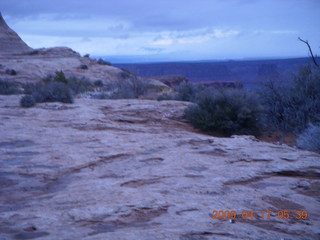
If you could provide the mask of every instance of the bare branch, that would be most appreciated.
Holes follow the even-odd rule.
[[[299,40],[307,45],[313,61],[316,66],[320,68],[320,65],[317,63],[316,58],[313,54],[311,47],[307,40],[304,40],[299,37],[298,36],[298,40]]]

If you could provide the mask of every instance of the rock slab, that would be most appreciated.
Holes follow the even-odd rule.
[[[320,155],[286,146],[262,142],[250,136],[236,136],[229,138],[217,138],[199,133],[183,120],[183,112],[188,103],[175,101],[76,99],[75,104],[43,103],[29,109],[23,109],[18,106],[20,96],[0,96],[0,239],[147,239],[281,239],[320,239],[320,233],[320,188]],[[236,219],[213,219],[214,211],[228,211],[237,211]],[[278,219],[278,211],[289,211],[290,219]],[[297,211],[308,211],[309,215],[306,219],[297,219]],[[244,219],[242,211],[253,211],[255,216]],[[261,211],[272,211],[270,218],[262,218]]]

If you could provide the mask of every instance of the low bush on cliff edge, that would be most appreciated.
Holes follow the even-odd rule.
[[[248,93],[241,90],[219,90],[213,91],[203,92],[198,98],[195,105],[189,107],[186,111],[186,118],[191,122],[194,127],[207,132],[212,132],[221,133],[228,136],[235,134],[248,134],[257,135],[259,132],[258,122],[259,112],[259,107]]]
[[[303,149],[319,152],[320,154],[320,124],[315,125],[311,124],[310,124],[308,128],[300,134],[297,140],[297,146]]]
[[[303,67],[291,82],[284,84],[278,81],[270,81],[265,83],[261,92],[261,98],[263,106],[264,120],[265,125],[270,129],[272,128],[285,133],[290,132],[299,133],[308,127],[308,123],[314,123],[320,121],[320,70],[310,67]]]
[[[181,83],[175,90],[176,90],[175,100],[186,101],[195,102],[201,94],[205,89],[206,88],[200,85],[195,85],[191,83],[187,82],[183,82],[185,83]]]

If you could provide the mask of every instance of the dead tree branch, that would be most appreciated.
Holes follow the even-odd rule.
[[[317,62],[315,56],[313,54],[310,44],[309,45],[308,40],[304,40],[299,37],[298,36],[298,40],[299,40],[307,45],[310,53],[311,55],[311,57],[315,65],[320,68],[320,66]]]

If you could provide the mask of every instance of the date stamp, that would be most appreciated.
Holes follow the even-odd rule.
[[[279,219],[308,219],[309,214],[308,211],[304,210],[291,211],[287,210],[271,211],[264,211],[256,212],[252,211],[244,210],[240,212],[234,211],[219,211],[213,210],[211,216],[212,219],[237,219],[235,218],[248,219],[256,218],[269,219],[275,217]]]

